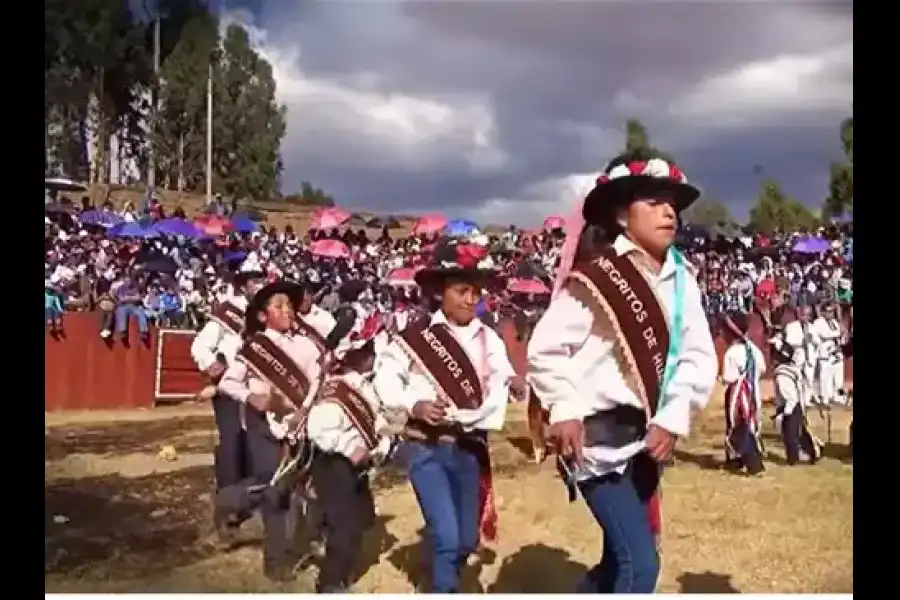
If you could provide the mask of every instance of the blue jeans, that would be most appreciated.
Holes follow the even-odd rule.
[[[603,554],[600,563],[593,568],[578,588],[578,593],[654,593],[660,568],[656,542],[650,528],[646,507],[641,501],[630,478],[616,473],[578,483],[581,493],[593,515],[603,530]]]
[[[479,484],[480,468],[476,456],[452,444],[426,444],[408,441],[408,448],[403,451],[409,457],[408,474],[424,517],[426,532],[432,547],[432,593],[452,593],[458,591],[460,571],[468,556],[477,551],[479,539],[480,501],[480,489]]]
[[[129,317],[132,316],[137,320],[139,330],[141,334],[146,334],[148,330],[147,316],[141,307],[127,304],[117,306],[115,313],[116,327],[117,333],[124,334],[127,330]]]

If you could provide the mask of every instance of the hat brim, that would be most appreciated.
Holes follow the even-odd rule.
[[[427,268],[419,270],[414,277],[415,282],[424,289],[433,289],[441,286],[449,279],[456,279],[464,281],[470,281],[474,283],[481,283],[486,287],[498,281],[498,275],[491,269],[465,268],[453,267],[455,268]]]
[[[302,285],[293,282],[283,281],[280,281],[266,285],[262,288],[254,295],[249,304],[246,313],[246,330],[248,334],[256,333],[262,329],[262,324],[258,321],[257,313],[264,311],[270,299],[277,294],[285,294],[296,308],[301,304],[305,296],[305,291]]]
[[[586,197],[584,203],[585,219],[589,213],[596,214],[605,210],[614,210],[632,202],[638,193],[668,193],[673,197],[676,212],[681,212],[691,206],[701,196],[701,190],[692,184],[645,176],[630,176],[617,178],[601,185],[596,185]]]

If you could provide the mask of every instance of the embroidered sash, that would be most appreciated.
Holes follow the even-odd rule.
[[[344,380],[339,378],[334,378],[326,382],[322,390],[322,402],[332,402],[340,406],[355,428],[361,435],[368,450],[372,450],[377,447],[379,439],[376,427],[376,413],[364,395]]]
[[[316,346],[322,356],[325,356],[329,352],[327,347],[325,338],[314,328],[303,319],[302,316],[298,316],[295,322],[295,332],[299,335],[306,337]]]
[[[210,316],[210,318],[217,322],[228,331],[236,335],[241,335],[244,327],[245,317],[245,312],[231,302],[226,300],[219,304]]]
[[[623,376],[641,401],[648,422],[655,415],[659,405],[670,339],[668,324],[660,301],[647,281],[629,257],[618,255],[614,250],[608,249],[589,262],[576,265],[569,276],[570,280],[579,283],[587,293],[585,300],[596,321],[610,323],[616,339],[616,350]],[[640,498],[646,505],[649,524],[654,535],[661,534],[660,466],[645,453],[639,453],[633,459],[628,471]]]
[[[479,376],[468,355],[445,324],[436,324],[429,327],[426,322],[408,326],[400,335],[394,338],[415,365],[426,377],[442,399],[451,402],[457,407],[463,409],[477,409],[483,404],[483,392]]]
[[[312,379],[271,339],[260,331],[245,342],[238,354],[253,372],[258,377],[270,385],[277,393],[273,394],[271,412],[279,420],[305,407],[316,394],[319,387],[319,379]]]

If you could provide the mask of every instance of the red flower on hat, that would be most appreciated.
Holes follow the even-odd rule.
[[[634,161],[627,164],[628,168],[631,174],[635,176],[638,176],[643,174],[647,166],[647,161]]]
[[[468,244],[457,246],[457,262],[462,268],[466,269],[475,268],[484,255],[484,249],[474,245]]]

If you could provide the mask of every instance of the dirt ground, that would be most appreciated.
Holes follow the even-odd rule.
[[[47,592],[190,592],[311,591],[316,565],[302,565],[297,581],[278,588],[260,576],[259,522],[251,523],[240,548],[225,553],[213,547],[210,522],[211,454],[216,438],[207,407],[196,406],[124,413],[46,414],[45,457],[45,587]],[[765,438],[769,469],[762,478],[750,478],[722,470],[722,409],[718,394],[697,421],[691,437],[680,443],[676,464],[664,474],[665,514],[661,592],[852,593],[852,464],[847,447],[847,429],[852,413],[838,408],[833,413],[832,442],[826,446],[826,457],[816,466],[785,467],[783,448],[768,420]],[[467,592],[570,592],[588,564],[595,562],[601,551],[600,530],[581,501],[569,506],[552,464],[531,465],[524,452],[528,446],[522,408],[511,408],[506,430],[491,441],[501,522],[500,538],[467,577]],[[423,551],[420,538],[422,521],[411,490],[400,473],[386,472],[377,480],[378,524],[367,538],[356,592],[411,592],[420,575]],[[812,426],[822,439],[826,439],[826,421],[813,413]]]

